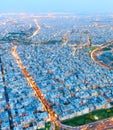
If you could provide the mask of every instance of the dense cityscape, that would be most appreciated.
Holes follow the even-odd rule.
[[[106,117],[109,119],[100,120],[98,116],[94,116],[95,122],[88,124],[83,124],[79,126],[72,126],[67,124],[63,124],[63,121],[87,114],[97,110],[110,109],[113,107],[113,14],[105,15],[85,15],[63,14],[39,14],[41,15],[33,14],[29,15],[22,13],[24,14],[1,14],[0,17],[0,88],[0,130],[28,130],[47,129],[53,130],[57,125],[59,129],[76,130],[101,130],[113,127],[113,120],[112,116]],[[105,122],[101,126],[101,122]]]

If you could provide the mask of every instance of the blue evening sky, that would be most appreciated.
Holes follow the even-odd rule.
[[[43,12],[68,12],[83,13],[113,13],[113,0],[0,0],[0,13],[11,12],[28,12],[32,13]]]

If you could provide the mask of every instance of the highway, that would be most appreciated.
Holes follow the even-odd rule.
[[[34,92],[36,97],[37,97],[37,98],[42,104],[45,111],[48,112],[49,117],[51,122],[56,125],[60,127],[60,129],[75,130],[94,130],[92,129],[97,130],[95,129],[99,130],[103,130],[109,128],[113,126],[113,118],[108,119],[93,123],[85,125],[78,127],[73,127],[66,125],[62,124],[59,120],[58,116],[54,110],[52,109],[50,105],[46,99],[38,86],[35,82],[34,80],[23,64],[21,60],[16,51],[18,47],[19,46],[15,46],[13,47],[12,48],[12,55],[14,56],[15,60],[20,68],[26,79],[29,84]],[[93,60],[94,61],[102,66],[103,66],[107,68],[107,66],[106,65],[102,65],[102,63],[100,63],[100,62],[96,60],[95,54],[96,52],[101,50],[102,49],[107,46],[106,44],[106,46],[100,47],[95,50],[91,53],[91,57]],[[37,22],[36,18],[35,20],[34,20],[37,26],[37,30],[28,38],[32,38],[38,34],[41,28]]]
[[[27,38],[32,38],[36,36],[39,32],[41,28],[37,21],[37,19],[34,19],[34,23],[36,24],[37,28],[31,36]]]
[[[99,50],[100,51],[105,48],[112,44],[113,44],[113,42],[110,43],[102,46],[97,47],[96,49],[91,52],[91,57],[93,61],[101,66],[106,68],[109,69],[113,69],[113,68],[112,68],[109,66],[105,64],[98,60],[97,61],[96,54]]]
[[[50,105],[46,99],[45,98],[38,86],[37,86],[35,82],[29,73],[26,69],[24,65],[22,64],[21,60],[17,54],[16,52],[17,46],[14,46],[12,49],[12,53],[21,70],[24,75],[26,78],[26,79],[34,91],[36,96],[41,102],[43,106],[45,111],[48,112],[50,119],[50,120],[56,124],[59,124],[57,122],[58,118],[57,114],[55,112],[50,106]]]
[[[35,95],[37,98],[42,104],[45,111],[48,112],[51,123],[52,122],[56,125],[63,129],[78,130],[80,130],[80,127],[75,127],[75,128],[70,126],[64,125],[60,122],[58,116],[55,112],[51,107],[47,100],[46,99],[38,86],[35,82],[31,75],[30,74],[27,70],[25,66],[23,65],[21,60],[16,51],[17,50],[17,46],[13,46],[15,47],[12,47],[12,55],[14,56],[15,60],[19,66],[26,79],[33,90],[35,94]]]
[[[13,48],[12,46],[12,53],[15,59],[15,60],[19,66],[26,79],[33,90],[38,100],[40,100],[40,101],[42,104],[45,111],[48,112],[51,123],[52,122],[56,125],[60,127],[61,129],[74,130],[94,130],[92,129],[97,130],[95,129],[99,130],[103,130],[108,128],[113,127],[113,118],[111,118],[100,121],[85,125],[78,127],[73,127],[66,125],[62,124],[59,120],[58,116],[55,112],[51,107],[47,100],[46,99],[38,86],[35,82],[31,75],[30,74],[22,63],[22,62],[18,55],[16,51],[17,47],[18,46],[14,46]]]

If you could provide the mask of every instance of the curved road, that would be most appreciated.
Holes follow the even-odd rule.
[[[39,99],[43,106],[46,112],[48,112],[51,122],[52,122],[56,125],[60,127],[61,129],[74,130],[91,130],[89,129],[94,130],[92,129],[96,130],[98,127],[98,130],[103,130],[109,128],[113,126],[113,118],[106,119],[98,122],[96,122],[89,124],[78,127],[73,127],[66,125],[65,125],[60,122],[58,117],[54,110],[53,110],[48,102],[39,88],[32,77],[31,76],[25,67],[22,63],[22,62],[18,55],[16,51],[17,47],[18,46],[14,46],[13,48],[12,46],[12,53],[21,70],[25,77],[28,82],[32,88],[35,93],[36,97]]]
[[[35,93],[36,97],[39,99],[43,106],[45,111],[48,112],[50,120],[56,125],[60,127],[61,129],[74,130],[90,130],[91,127],[91,130],[93,130],[93,126],[95,130],[98,128],[98,130],[102,130],[108,128],[110,127],[107,125],[108,124],[111,124],[110,120],[111,122],[111,119],[113,123],[113,118],[108,119],[101,121],[93,123],[78,127],[73,127],[62,124],[59,120],[58,116],[55,112],[51,107],[50,105],[37,85],[34,80],[31,76],[29,72],[27,70],[25,66],[23,65],[21,60],[16,51],[17,47],[18,46],[14,46],[13,48],[12,46],[12,54],[14,57],[21,70],[25,77],[28,82],[32,88]],[[95,53],[108,46],[109,45],[104,45],[106,46],[100,47],[96,49],[91,53],[91,57],[94,61],[102,66],[103,66],[110,69],[109,67],[103,64],[96,60]],[[40,26],[38,24],[36,20],[34,20],[37,26],[37,30],[28,38],[31,38],[38,34],[39,30],[40,30]],[[101,125],[103,126],[99,125],[103,122],[108,122],[106,125]],[[96,123],[96,127],[95,125]],[[113,124],[112,125],[113,127]]]
[[[16,51],[17,47],[18,46],[14,46],[13,48],[12,46],[12,54],[14,57],[21,70],[25,77],[28,82],[32,88],[35,93],[36,97],[39,99],[43,106],[45,111],[48,112],[51,122],[55,123],[55,125],[56,125],[63,129],[78,130],[80,130],[80,127],[75,127],[75,128],[73,127],[61,124],[61,122],[59,120],[57,115],[54,110],[53,110],[48,102],[44,96],[40,89],[37,85],[34,80],[29,73],[25,67],[22,63],[22,62],[18,55]]]
[[[106,68],[109,69],[113,69],[113,68],[112,68],[109,66],[105,64],[98,60],[97,61],[96,54],[99,50],[100,51],[105,48],[112,44],[113,44],[113,42],[110,43],[106,45],[100,46],[91,52],[91,57],[93,61],[101,66]]]

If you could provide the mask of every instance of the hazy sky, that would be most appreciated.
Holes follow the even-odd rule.
[[[41,12],[67,12],[84,13],[113,13],[113,0],[0,0],[0,13],[9,12]]]

